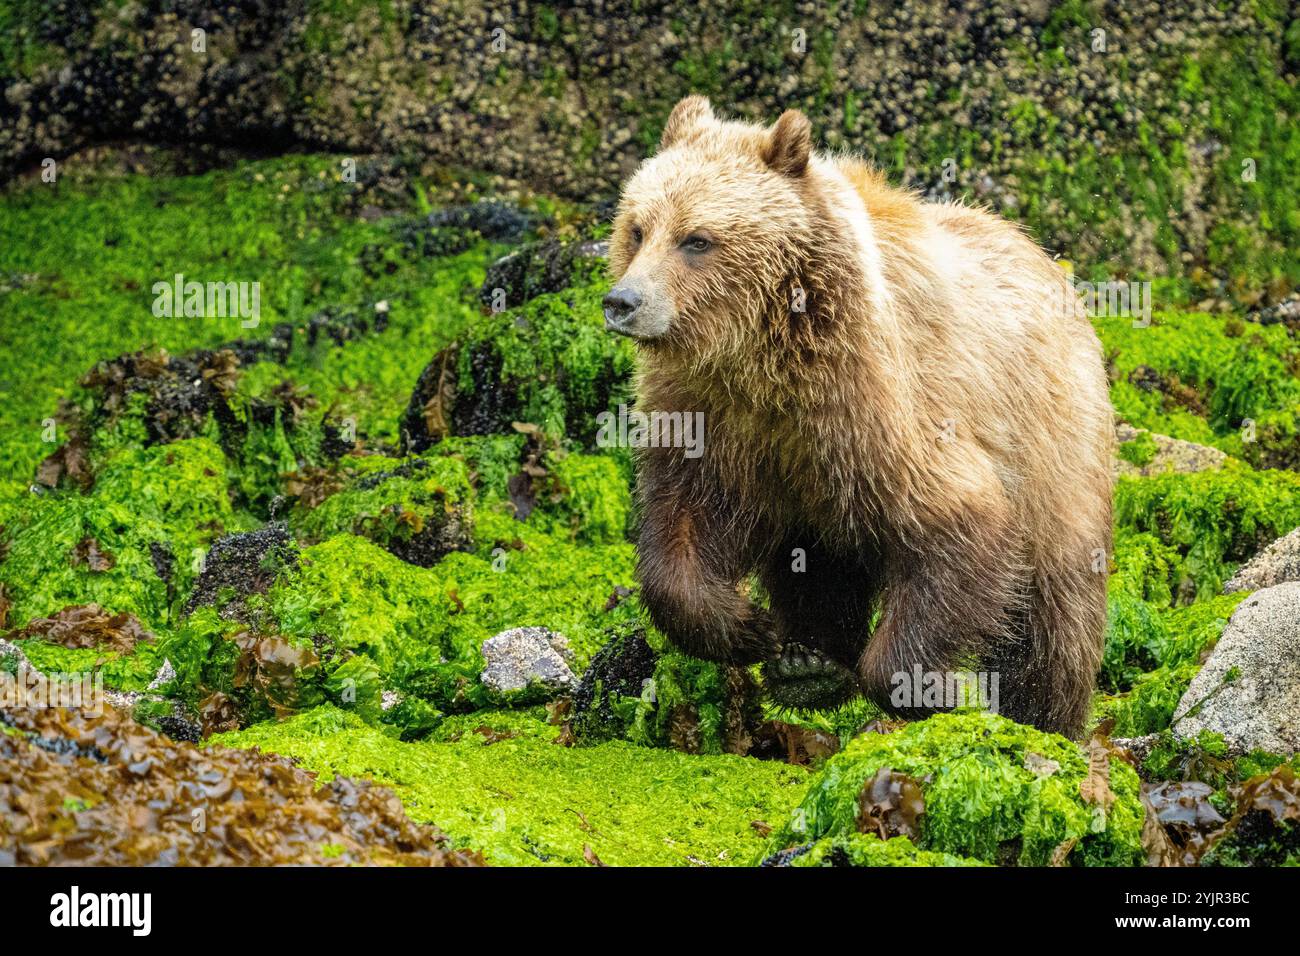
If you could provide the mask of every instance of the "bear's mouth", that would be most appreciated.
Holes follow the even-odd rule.
[[[611,321],[608,317],[605,322],[606,330],[627,338],[631,339],[639,344],[649,344],[663,337],[667,331],[666,323],[661,330],[653,321],[641,321],[638,316],[634,316],[626,322]]]

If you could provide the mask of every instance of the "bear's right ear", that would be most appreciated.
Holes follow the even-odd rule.
[[[701,127],[713,121],[714,117],[709,100],[702,95],[691,95],[682,99],[676,104],[666,122],[659,146],[660,151],[688,138]]]

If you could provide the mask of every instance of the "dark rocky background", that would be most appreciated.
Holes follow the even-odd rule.
[[[572,199],[605,198],[654,144],[670,105],[687,92],[706,92],[724,111],[768,122],[789,106],[805,109],[826,146],[867,151],[897,179],[932,194],[966,195],[1023,222],[1086,273],[1103,265],[1184,279],[1193,293],[1222,292],[1248,304],[1282,297],[1300,276],[1295,249],[1300,222],[1292,200],[1300,188],[1300,137],[1295,122],[1300,41],[1300,6],[1279,2],[988,2],[984,0],[735,4],[584,2],[573,4],[311,0],[280,2],[45,2],[18,0],[0,7],[0,179],[97,141],[126,139],[372,153],[484,169]],[[203,52],[193,50],[195,29],[204,30]],[[1254,181],[1242,180],[1246,162],[1254,164]]]

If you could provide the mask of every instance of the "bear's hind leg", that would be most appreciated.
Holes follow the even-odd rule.
[[[1103,649],[1106,614],[1106,575],[1083,566],[1039,570],[1035,573],[1029,606],[1021,617],[1024,640],[995,650],[984,665],[999,675],[999,712],[1013,720],[1070,737],[1080,736],[1090,712],[1092,696]]]
[[[882,617],[857,666],[864,692],[882,708],[913,720],[966,702],[960,698],[961,676],[976,668],[990,649],[1015,640],[1014,621],[1026,603],[1029,571],[1022,559],[1020,540],[1006,521],[977,521],[968,513],[965,521],[951,526],[944,534],[890,556]]]

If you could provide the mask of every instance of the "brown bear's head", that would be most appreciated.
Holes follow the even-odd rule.
[[[678,102],[668,119],[657,154],[643,163],[624,187],[613,229],[610,258],[615,285],[604,300],[606,327],[654,348],[699,356],[737,352],[751,346],[775,308],[779,309],[806,253],[816,218],[809,207],[810,124],[802,112],[786,111],[771,128],[716,119],[706,98],[692,95]]]

